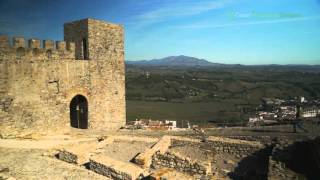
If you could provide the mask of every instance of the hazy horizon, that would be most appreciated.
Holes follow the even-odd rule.
[[[255,65],[268,64],[301,64],[320,65],[320,0],[264,0],[255,2],[247,0],[205,0],[201,1],[193,0],[179,0],[175,1],[165,0],[111,0],[105,1],[93,0],[89,1],[81,0],[77,1],[73,0],[66,1],[58,0],[54,1],[44,0],[0,0],[0,34],[30,38],[63,40],[63,24],[71,21],[90,17],[124,25],[125,29],[125,60],[147,60],[182,54],[207,60],[214,63]]]
[[[216,60],[211,60],[199,57],[189,56],[186,57],[191,57],[196,58],[200,60],[205,60],[211,63],[223,64],[230,65],[236,64],[245,65],[251,66],[251,65],[253,66],[258,65],[256,66],[272,65],[299,65],[304,66],[302,65],[311,66],[320,66],[320,64],[253,64],[237,63],[232,63],[234,64],[230,63],[226,62],[227,63],[222,63],[218,60],[214,61]],[[125,61],[132,61],[130,62],[139,61],[146,61],[162,59],[170,57],[175,57],[184,56],[186,55],[171,55],[173,56],[169,56],[157,58],[147,59],[135,60],[125,59]],[[320,60],[319,61],[320,63]]]

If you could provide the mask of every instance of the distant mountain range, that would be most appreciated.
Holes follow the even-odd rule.
[[[146,60],[130,61],[127,60],[126,63],[127,65],[148,66],[157,66],[178,67],[209,67],[236,68],[261,68],[266,69],[264,68],[273,69],[282,69],[291,70],[310,71],[314,71],[319,72],[320,70],[320,65],[309,65],[297,64],[279,65],[275,64],[257,65],[252,65],[230,64],[226,64],[209,62],[208,60],[202,59],[197,58],[188,56],[181,55],[179,56],[171,56],[159,59]]]
[[[225,64],[213,63],[208,61],[204,59],[198,59],[198,58],[181,55],[179,56],[171,56],[159,59],[146,60],[134,61],[126,61],[127,64],[136,65],[159,66],[225,66]]]

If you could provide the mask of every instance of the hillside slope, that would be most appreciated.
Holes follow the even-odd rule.
[[[179,68],[140,66],[128,66],[126,74],[126,97],[128,102],[128,120],[144,117],[198,120],[198,119],[225,121],[230,120],[237,121],[242,119],[247,120],[247,115],[254,113],[256,108],[261,102],[261,97],[274,97],[284,99],[303,96],[309,99],[320,99],[320,73],[301,72],[297,71],[267,69],[263,68],[208,68],[204,69],[190,68]]]

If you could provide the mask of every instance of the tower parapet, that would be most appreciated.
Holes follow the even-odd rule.
[[[41,41],[38,39],[30,39],[27,41],[22,37],[12,37],[12,45],[10,42],[10,38],[7,36],[0,36],[0,61],[21,60],[28,60],[32,61],[37,60],[69,60],[67,59],[74,60],[75,58],[75,46],[73,42],[58,41],[48,40],[43,40],[41,47]]]
[[[116,59],[121,62],[114,62],[117,63],[124,63],[124,38],[123,40],[124,34],[123,26],[117,24],[109,23],[99,20],[88,18],[64,24],[64,41],[70,41],[75,42],[76,50],[76,59],[81,60],[96,60],[113,61]]]

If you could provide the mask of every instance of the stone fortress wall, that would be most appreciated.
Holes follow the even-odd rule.
[[[47,40],[43,41],[43,47],[41,47],[41,41],[36,39],[28,40],[28,47],[24,38],[13,38],[11,46],[8,36],[0,36],[0,108],[1,134],[16,129],[16,131],[25,130],[39,132],[47,132],[68,129],[70,126],[70,104],[73,98],[78,95],[85,97],[88,103],[88,129],[109,130],[117,129],[125,124],[125,88],[124,53],[123,26],[112,24],[97,20],[89,19],[86,19],[65,24],[65,41],[55,41]],[[85,58],[77,55],[77,52],[85,52],[89,56]],[[73,27],[71,24],[76,24],[83,28]],[[82,36],[77,32],[80,30],[84,32]],[[87,47],[86,51],[82,48],[80,47]]]

